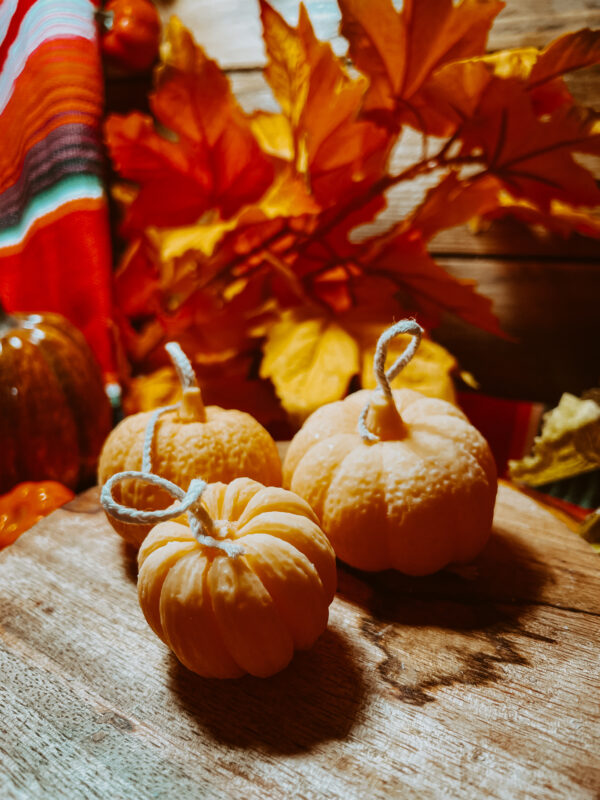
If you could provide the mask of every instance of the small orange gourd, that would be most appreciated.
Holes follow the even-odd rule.
[[[159,15],[154,3],[149,0],[110,0],[98,14],[101,25],[100,45],[102,53],[111,64],[125,70],[142,71],[150,69],[158,55],[161,23]]]
[[[53,481],[43,481],[39,482],[24,482],[19,484],[6,494],[0,496],[0,549],[14,542],[22,533],[30,528],[41,519],[74,498],[74,492],[63,484]]]
[[[284,485],[306,499],[316,513],[339,558],[354,567],[372,571],[393,568],[410,575],[432,574],[448,564],[469,562],[483,549],[491,530],[497,483],[495,463],[487,442],[453,404],[406,389],[392,391],[390,382],[418,348],[422,330],[413,320],[404,320],[391,327],[379,338],[375,360],[375,371],[379,387],[376,391],[359,391],[340,401],[323,406],[311,415],[292,441],[284,461]],[[386,374],[385,365],[388,341],[399,333],[413,333],[412,343]]]
[[[191,365],[177,343],[169,343],[166,347],[175,365],[182,384],[183,395],[180,403],[150,412],[135,413],[121,421],[107,438],[100,456],[98,472],[99,485],[103,485],[111,476],[124,470],[143,470],[163,477],[186,488],[194,477],[202,475],[209,481],[229,482],[238,477],[249,477],[268,485],[281,485],[281,463],[275,442],[266,430],[249,414],[236,410],[226,410],[216,406],[205,406]],[[131,507],[148,510],[163,508],[171,502],[170,496],[162,487],[135,480],[127,480],[115,488],[118,502]],[[108,518],[117,532],[133,545],[138,546],[150,529],[149,525],[133,525]]]
[[[182,503],[166,511],[136,512],[114,503],[111,492],[114,485],[129,473],[115,476],[103,487],[102,500],[108,512],[129,519],[167,519],[188,511],[189,525],[182,520],[161,522],[152,529],[139,550],[138,596],[142,611],[151,628],[186,667],[207,678],[235,678],[247,673],[264,678],[277,672],[289,663],[295,650],[310,648],[327,626],[328,610],[336,588],[335,554],[308,504],[290,491],[264,485],[247,478],[239,478],[227,485],[193,480],[186,495],[171,483],[169,489]],[[140,473],[140,480],[163,480]]]

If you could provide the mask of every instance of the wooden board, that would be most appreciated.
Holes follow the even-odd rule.
[[[0,555],[0,796],[4,800],[42,798],[141,800],[148,798],[344,798],[533,798],[575,800],[599,797],[600,779],[597,748],[600,735],[600,560],[586,544],[529,497],[501,485],[492,540],[474,567],[418,580],[391,573],[369,576],[341,567],[329,628],[310,652],[299,654],[285,671],[267,681],[248,677],[232,682],[205,681],[183,668],[148,628],[137,605],[134,558],[108,526],[93,489],[45,519]]]

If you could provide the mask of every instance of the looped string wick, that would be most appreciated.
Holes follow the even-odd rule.
[[[189,360],[178,343],[173,341],[166,344],[165,349],[169,355],[175,368],[183,390],[188,388],[197,387],[197,380],[192,366]],[[160,416],[165,412],[175,410],[179,407],[179,403],[171,405],[160,407],[153,411],[146,428],[143,446],[142,472],[147,473],[152,473],[152,465],[151,458],[152,444],[157,423]]]
[[[398,322],[382,333],[378,340],[374,358],[374,372],[378,387],[376,391],[381,392],[388,400],[393,401],[391,382],[408,363],[414,355],[419,345],[424,332],[422,327],[413,319],[406,319]],[[388,344],[394,337],[407,332],[413,336],[409,344],[404,351],[386,372],[385,365],[387,357]],[[373,442],[380,441],[379,437],[368,429],[366,422],[370,406],[370,399],[365,405],[360,415],[357,427],[359,433],[364,441]]]
[[[186,493],[179,486],[160,476],[137,471],[123,471],[112,476],[104,485],[101,492],[101,502],[105,510],[113,517],[123,522],[142,524],[156,523],[173,519],[187,512],[191,531],[198,543],[206,546],[219,548],[232,558],[244,554],[244,549],[233,541],[217,539],[210,534],[213,529],[212,521],[207,511],[201,504],[201,497],[208,483],[200,479],[192,479]],[[112,494],[114,485],[126,479],[133,479],[158,486],[166,491],[178,501],[165,509],[153,510],[141,510],[122,505],[115,500]]]
[[[165,349],[168,353],[176,369],[183,390],[188,388],[197,387],[197,379],[190,361],[183,351],[181,347],[178,343],[173,341],[166,344]]]

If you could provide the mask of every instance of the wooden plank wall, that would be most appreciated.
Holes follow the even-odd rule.
[[[513,340],[502,340],[479,331],[453,318],[447,318],[433,334],[459,358],[462,367],[473,373],[486,393],[507,397],[555,402],[563,391],[579,392],[600,383],[600,243],[577,236],[564,240],[557,237],[541,238],[515,222],[502,221],[475,235],[465,226],[441,233],[432,243],[433,256],[453,275],[478,281],[480,291],[492,299],[503,328]],[[176,13],[210,54],[228,73],[237,96],[246,110],[277,108],[261,72],[265,59],[256,0],[160,0],[158,4],[164,20]],[[490,49],[545,44],[563,33],[583,27],[600,27],[600,0],[508,0],[490,35]],[[148,75],[132,79],[113,78],[107,81],[107,110],[123,111],[135,107],[143,108],[150,83]],[[336,0],[305,0],[318,37],[329,40],[337,54],[345,54],[345,40],[338,35],[339,11]],[[411,209],[427,189],[427,178],[390,193],[389,208],[378,224],[385,225]],[[568,81],[579,101],[600,108],[600,68],[572,74]],[[418,137],[409,133],[402,139],[398,159],[411,161],[421,144]],[[273,5],[292,23],[297,19],[298,0],[272,0]]]

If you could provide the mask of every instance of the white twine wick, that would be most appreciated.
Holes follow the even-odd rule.
[[[183,390],[190,388],[197,387],[197,380],[191,363],[178,343],[173,341],[166,344],[165,348],[170,357],[175,368]],[[164,412],[177,409],[179,404],[175,404],[158,408],[153,412],[149,420],[146,428],[143,446],[142,469],[142,473],[152,473],[151,453],[155,429],[159,418]]]
[[[424,330],[414,319],[406,319],[398,322],[382,333],[378,340],[374,358],[374,372],[378,387],[377,391],[382,392],[386,398],[393,402],[393,396],[391,386],[391,382],[403,368],[407,365],[414,355],[420,343]],[[385,365],[387,357],[388,344],[393,338],[404,333],[409,333],[413,337],[404,351],[386,372]],[[376,442],[380,440],[379,436],[371,432],[366,425],[366,421],[371,402],[370,399],[365,405],[359,417],[357,429],[364,442]]]
[[[201,503],[201,496],[208,483],[201,479],[192,479],[186,493],[178,486],[165,478],[152,473],[151,452],[155,430],[159,416],[166,411],[177,409],[179,404],[157,408],[151,415],[145,430],[141,471],[122,471],[110,477],[101,490],[101,502],[108,514],[121,521],[137,524],[156,523],[173,519],[186,511],[192,533],[199,544],[219,548],[232,558],[244,553],[241,546],[230,541],[217,539],[210,535],[209,531],[214,531],[213,521]],[[166,509],[152,510],[141,510],[122,505],[115,501],[112,492],[113,486],[125,479],[133,479],[158,486],[180,501],[178,506],[173,504]],[[177,342],[169,342],[165,347],[176,369],[183,391],[197,386],[196,376],[189,360]]]
[[[213,522],[209,514],[201,504],[201,497],[208,483],[200,479],[192,479],[186,493],[179,486],[160,476],[137,471],[123,471],[111,476],[101,490],[101,502],[107,513],[120,521],[137,524],[157,523],[170,520],[186,512],[188,517],[191,532],[199,544],[223,550],[230,557],[236,557],[244,553],[243,547],[231,541],[216,539],[207,531],[213,530]],[[141,510],[122,505],[115,500],[112,494],[113,486],[126,479],[134,479],[158,486],[166,491],[179,502],[165,509],[153,510]]]
[[[179,344],[175,341],[166,343],[165,349],[168,353],[174,365],[183,389],[197,387],[197,379],[191,363]]]

